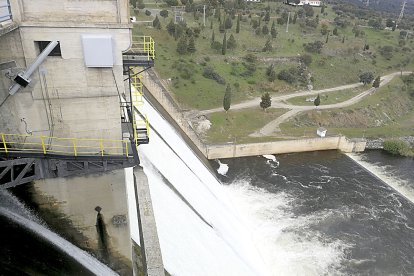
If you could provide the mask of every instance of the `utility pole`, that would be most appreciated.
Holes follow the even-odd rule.
[[[205,23],[205,17],[206,9],[206,5],[203,5],[203,22],[204,28],[206,26]]]
[[[290,19],[290,11],[288,14],[288,18],[287,23],[286,32],[288,32],[289,25]]]
[[[407,1],[404,1],[402,7],[400,14],[396,22],[395,27],[396,29],[398,26],[398,25],[401,21],[404,15],[405,5],[406,7]]]

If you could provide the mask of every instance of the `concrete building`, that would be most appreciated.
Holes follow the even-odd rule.
[[[121,122],[119,94],[124,92],[122,53],[131,47],[131,29],[128,0],[107,0],[103,1],[91,0],[74,1],[70,0],[0,0],[0,32],[0,132],[65,137],[112,139],[121,139]],[[16,74],[25,70],[49,42],[56,40],[60,43],[32,75],[30,85],[9,96],[9,88],[13,85]]]

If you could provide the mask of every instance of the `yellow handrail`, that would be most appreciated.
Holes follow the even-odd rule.
[[[37,136],[21,134],[12,134],[0,133],[1,138],[0,145],[0,153],[24,152],[48,154],[61,154],[71,156],[89,155],[114,156],[129,156],[128,149],[128,140],[99,139],[89,138],[63,138],[51,136]]]
[[[136,51],[141,52],[147,56],[147,60],[154,59],[155,59],[155,42],[151,36],[133,36],[133,44],[131,48],[132,51]]]

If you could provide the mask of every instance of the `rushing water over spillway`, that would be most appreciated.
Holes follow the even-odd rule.
[[[148,104],[144,113],[149,113],[154,130],[151,135],[151,143],[141,147],[140,154],[144,168],[148,176],[164,262],[167,270],[174,275],[347,275],[353,274],[376,275],[405,274],[414,273],[414,206],[412,202],[344,155],[334,151],[229,159],[211,163],[221,172],[215,176],[195,156],[173,128],[155,111]]]

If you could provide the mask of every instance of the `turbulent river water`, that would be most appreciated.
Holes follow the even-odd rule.
[[[356,275],[404,275],[414,272],[414,206],[410,196],[414,189],[413,160],[409,158],[393,157],[378,151],[351,156],[370,171],[368,171],[345,155],[332,151],[280,155],[276,157],[256,157],[220,160],[230,168],[225,176],[221,176],[221,180],[228,185],[232,199],[242,212],[253,218],[252,223],[257,226],[254,236],[262,256],[275,275]],[[401,192],[398,192],[371,173],[376,174]]]

